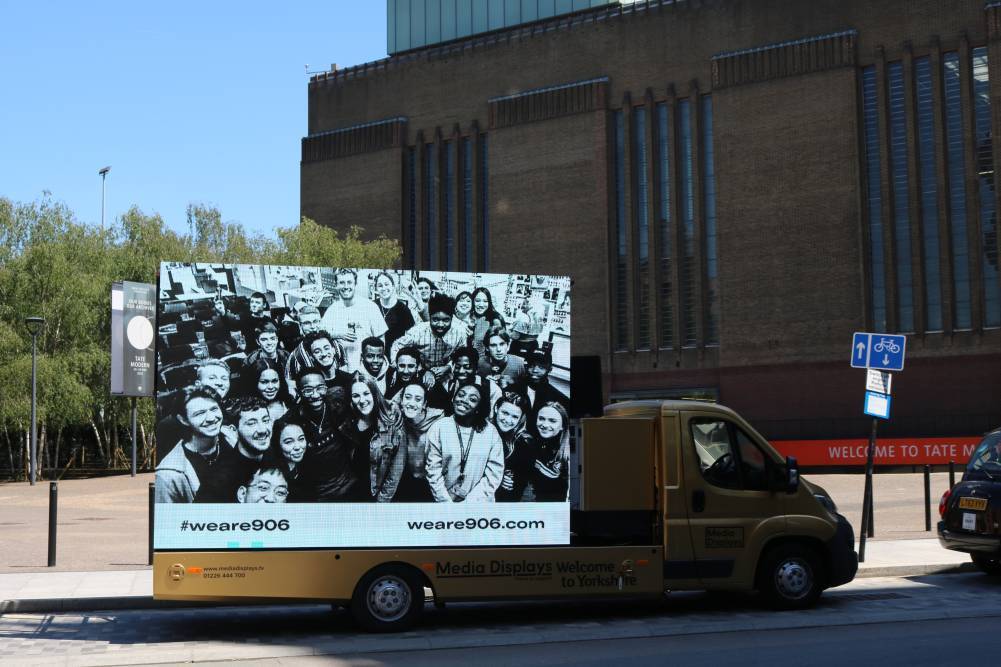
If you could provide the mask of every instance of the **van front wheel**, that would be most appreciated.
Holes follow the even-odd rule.
[[[405,630],[415,624],[424,608],[424,591],[423,584],[411,569],[397,564],[386,564],[375,568],[366,574],[357,585],[350,606],[352,615],[363,629],[373,632],[393,632]]]
[[[814,606],[822,591],[823,572],[821,560],[814,551],[808,547],[796,544],[780,544],[768,550],[762,560],[758,578],[758,589],[771,607],[783,610],[805,609]]]

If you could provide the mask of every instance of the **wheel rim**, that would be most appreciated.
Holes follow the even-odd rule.
[[[399,620],[407,613],[411,603],[411,590],[405,581],[399,577],[392,575],[387,575],[378,578],[369,586],[366,597],[368,609],[373,616],[384,622],[391,622]]]
[[[795,600],[805,597],[809,592],[812,585],[812,573],[808,565],[800,559],[786,559],[780,563],[776,569],[774,578],[776,589],[784,598]]]

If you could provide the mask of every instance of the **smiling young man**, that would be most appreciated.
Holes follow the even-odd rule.
[[[202,485],[215,474],[221,453],[228,445],[221,445],[219,436],[223,425],[223,416],[218,393],[212,388],[196,385],[187,388],[181,392],[175,415],[176,419],[185,429],[186,435],[160,462],[156,467],[155,501],[159,503],[178,503],[193,502]]]
[[[393,400],[406,385],[412,382],[421,382],[424,371],[421,353],[413,346],[399,348],[395,354],[394,379],[388,383],[385,394],[386,400]]]
[[[479,369],[480,373],[496,382],[503,389],[522,380],[525,373],[525,361],[521,357],[509,353],[511,339],[506,330],[491,330],[484,336],[483,341],[488,353],[480,361]]]
[[[252,368],[258,360],[263,359],[278,367],[283,375],[287,363],[288,355],[286,351],[279,348],[279,337],[277,327],[270,321],[264,323],[256,332],[256,339],[257,349],[248,355],[244,363],[245,368]]]
[[[329,390],[322,369],[315,367],[308,367],[301,370],[295,381],[300,388],[300,402],[286,413],[275,425],[275,429],[282,429],[286,423],[293,422],[301,426],[307,443],[306,450],[299,465],[300,471],[296,487],[296,500],[308,502],[334,502],[352,499],[358,480],[352,468],[352,446],[339,434],[339,427],[347,417],[346,395],[339,388],[336,392]]]
[[[449,362],[452,354],[456,348],[465,345],[466,339],[465,333],[452,328],[454,309],[454,302],[450,297],[439,294],[432,297],[429,302],[430,320],[416,324],[394,343],[390,356],[394,356],[405,347],[412,347],[418,350],[430,374],[437,380],[442,378],[450,369]]]
[[[259,346],[257,339],[257,331],[265,325],[272,322],[266,295],[260,292],[255,292],[248,298],[247,314],[242,318],[241,325],[242,332],[246,343],[245,352],[249,354],[257,350]]]
[[[382,395],[388,398],[387,391],[394,381],[395,371],[390,365],[386,357],[385,344],[382,339],[375,337],[368,337],[362,343],[361,366],[361,374],[373,380]]]
[[[558,402],[565,410],[570,411],[569,399],[548,381],[552,368],[552,356],[550,350],[541,348],[533,351],[529,354],[525,362],[525,374],[521,381],[511,386],[510,390],[521,394],[528,399],[533,417],[537,413],[541,406],[549,402]]]
[[[321,327],[332,335],[344,349],[346,370],[352,373],[360,368],[361,341],[368,337],[384,337],[387,331],[387,325],[377,305],[366,297],[356,295],[358,275],[354,269],[340,269],[335,272],[336,290],[340,299],[331,304],[321,319]]]
[[[236,493],[236,501],[240,503],[285,503],[289,495],[289,489],[281,469],[276,466],[264,465],[255,471],[250,478],[238,487]]]
[[[270,445],[272,426],[271,416],[266,403],[258,397],[242,397],[225,401],[223,430],[228,439],[234,442],[233,446],[223,446],[220,451],[219,460],[211,477],[203,482],[195,497],[195,502],[235,502],[237,489],[259,468]]]

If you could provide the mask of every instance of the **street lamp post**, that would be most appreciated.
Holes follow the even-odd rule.
[[[105,229],[105,189],[106,177],[112,166],[105,166],[99,170],[99,173],[102,177],[102,188],[101,211],[101,223],[102,235]]]
[[[31,423],[30,446],[30,485],[35,485],[37,471],[37,428],[36,424],[37,412],[36,371],[36,361],[37,337],[44,325],[45,321],[42,317],[34,316],[25,318],[25,323],[32,337],[32,359],[31,388],[32,392],[31,401]]]

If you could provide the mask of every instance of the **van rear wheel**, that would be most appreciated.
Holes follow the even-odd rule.
[[[350,612],[362,628],[371,632],[395,632],[407,629],[417,621],[424,608],[424,584],[413,570],[405,566],[397,564],[386,564],[377,567],[367,573],[359,582],[354,592],[350,605]]]
[[[758,575],[758,589],[770,606],[783,610],[792,610],[809,608],[815,604],[823,589],[824,574],[821,560],[813,549],[802,545],[788,543],[778,545],[768,550],[762,559]]]

